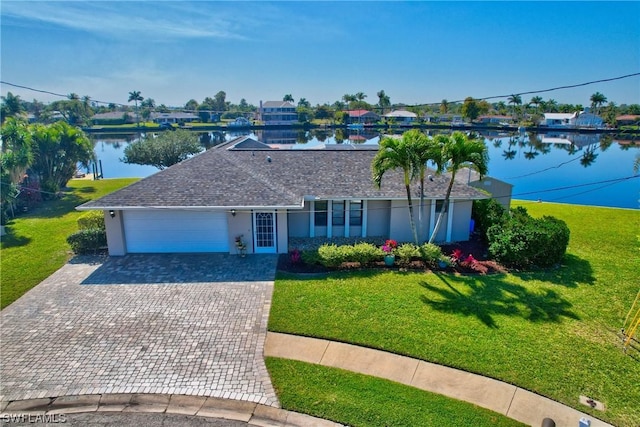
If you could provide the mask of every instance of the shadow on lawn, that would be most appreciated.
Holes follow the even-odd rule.
[[[6,234],[2,237],[1,244],[1,248],[5,249],[6,248],[17,247],[26,245],[30,243],[32,239],[30,237],[15,235],[14,232],[10,226],[6,226]]]
[[[596,279],[590,263],[586,260],[571,254],[565,254],[563,262],[560,267],[537,271],[521,272],[512,272],[513,275],[525,281],[534,280],[538,280],[564,286],[570,288],[574,288],[582,284],[586,284],[591,285],[595,283]]]
[[[573,305],[553,290],[547,289],[537,292],[533,292],[523,286],[507,282],[504,275],[493,275],[480,277],[462,276],[453,276],[439,273],[435,273],[444,286],[433,285],[423,281],[419,284],[430,293],[421,297],[422,301],[434,309],[442,312],[475,317],[490,328],[499,328],[495,320],[495,315],[518,316],[533,322],[560,322],[564,316],[575,320],[580,318],[570,310]]]

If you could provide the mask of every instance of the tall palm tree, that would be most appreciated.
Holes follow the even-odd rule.
[[[432,161],[436,166],[436,172],[440,171],[442,166],[442,153],[440,147],[431,136],[427,136],[421,131],[417,129],[413,129],[404,133],[403,138],[407,138],[407,142],[410,144],[413,161],[412,161],[414,170],[412,175],[419,177],[420,187],[420,205],[418,215],[418,235],[422,240],[424,227],[423,220],[425,189],[425,176],[428,169],[427,164]]]
[[[413,212],[413,206],[410,187],[412,176],[415,170],[411,145],[409,136],[404,137],[400,139],[386,137],[381,140],[379,145],[379,149],[372,163],[372,167],[373,181],[377,188],[381,187],[383,175],[390,170],[398,169],[402,169],[403,173],[403,181],[406,189],[411,230],[416,244],[418,244],[418,237]]]
[[[376,93],[379,99],[379,100],[378,104],[381,110],[381,114],[384,114],[385,110],[385,106],[386,107],[390,106],[390,99],[388,95],[387,96],[384,90],[381,90]]]
[[[446,193],[442,209],[439,214],[433,231],[428,243],[433,243],[441,225],[445,213],[446,213],[457,171],[464,166],[470,167],[476,170],[481,176],[486,175],[488,168],[488,151],[483,141],[478,139],[469,139],[464,133],[456,131],[449,136],[443,135],[436,135],[435,142],[441,146],[440,171],[446,168],[451,174],[450,181]]]
[[[293,103],[295,102],[293,96],[290,94],[286,94],[283,98],[283,102],[289,102]]]
[[[536,115],[539,111],[539,108],[543,101],[543,98],[539,96],[534,96],[533,98],[532,96],[530,103],[536,106]]]
[[[449,110],[449,102],[446,100],[448,99],[443,99],[440,104],[439,111],[440,109],[440,113],[445,114],[447,114]]]
[[[516,116],[516,106],[522,104],[522,99],[520,95],[515,94],[508,97],[508,102],[509,104],[513,104],[513,111],[514,119]]]
[[[599,92],[595,92],[597,93],[592,94],[590,98],[592,110],[593,108],[597,115],[598,113],[599,115],[599,110],[602,105],[607,102],[607,97],[601,93]]]
[[[139,122],[138,105],[138,101],[143,101],[144,98],[141,95],[140,91],[131,91],[133,92],[129,92],[129,95],[128,102],[134,101],[135,103],[137,127],[139,127]]]

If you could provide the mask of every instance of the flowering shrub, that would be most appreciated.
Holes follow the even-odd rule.
[[[394,253],[398,246],[398,245],[397,241],[390,239],[388,239],[382,247],[382,249],[385,253],[390,255]]]
[[[291,263],[296,264],[300,263],[302,259],[300,251],[296,248],[294,248],[290,253],[290,259]]]

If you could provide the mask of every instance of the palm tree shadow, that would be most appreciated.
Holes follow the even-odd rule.
[[[570,288],[575,288],[581,284],[585,284],[592,285],[597,281],[590,263],[586,260],[571,254],[565,254],[562,266],[542,271],[524,272],[510,272],[515,276],[525,281],[532,280],[539,280],[552,283]]]
[[[463,276],[453,276],[436,273],[443,286],[433,285],[423,281],[419,284],[427,290],[428,294],[420,296],[421,300],[433,309],[441,312],[475,317],[489,328],[499,328],[494,317],[501,316],[520,317],[534,323],[545,322],[560,323],[563,318],[580,319],[571,309],[572,304],[551,289],[544,289],[539,292],[532,291],[523,286],[507,282],[504,275],[497,275],[479,277]]]

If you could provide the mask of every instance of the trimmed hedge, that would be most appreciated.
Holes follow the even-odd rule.
[[[67,241],[71,247],[75,254],[80,254],[94,253],[107,246],[106,232],[102,229],[88,229],[80,230],[67,237]]]
[[[102,211],[88,211],[80,216],[77,221],[79,231],[80,230],[87,230],[91,229],[106,230],[104,215]]]
[[[546,216],[537,219],[529,216],[523,207],[512,211],[512,216],[504,223],[499,223],[489,227],[487,234],[490,255],[497,261],[507,266],[519,268],[542,267],[548,267],[560,262],[564,256],[569,241],[570,231],[565,222],[554,217]]]

